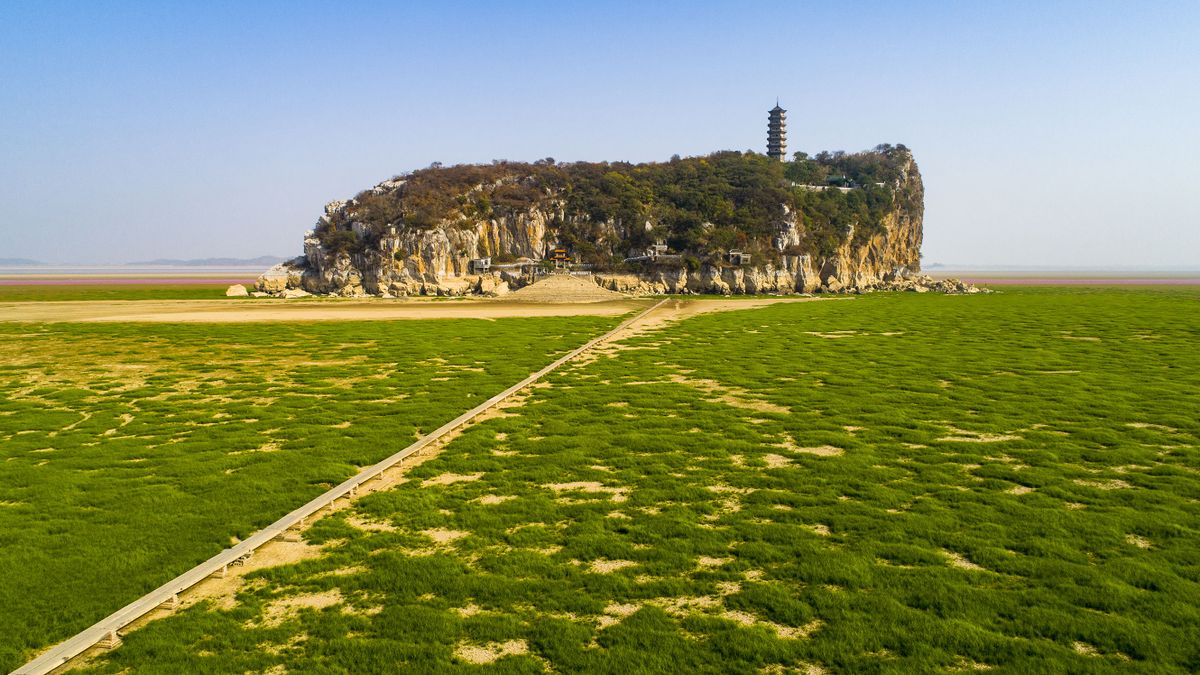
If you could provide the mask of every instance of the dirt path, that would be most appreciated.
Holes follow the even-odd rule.
[[[454,319],[494,319],[514,317],[578,316],[617,316],[648,306],[648,298],[593,301],[585,302],[524,302],[514,299],[464,299],[444,300],[424,299],[390,300],[329,299],[289,301],[276,299],[250,300],[57,301],[0,303],[0,322],[173,322],[232,323],[253,322]],[[781,302],[813,301],[819,298],[772,297],[737,299],[699,297],[673,300],[638,324],[643,330],[701,313],[753,308]]]
[[[701,314],[758,308],[776,304],[801,302],[824,301],[835,299],[850,299],[846,296],[832,297],[770,297],[735,299],[719,297],[701,297],[695,298],[686,298],[671,299],[656,311],[641,317],[627,328],[622,338],[658,329],[665,325]]]
[[[332,299],[291,301],[274,299],[254,300],[218,300],[106,301],[28,302],[0,303],[0,321],[49,322],[244,322],[451,319],[494,319],[512,317],[576,316],[616,316],[646,306],[647,300],[628,300],[582,303],[525,303],[483,299],[442,300],[346,300]]]

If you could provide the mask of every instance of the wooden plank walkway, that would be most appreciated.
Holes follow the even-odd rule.
[[[214,574],[224,572],[230,564],[238,564],[257,549],[341,498],[348,498],[357,492],[358,487],[411,456],[417,454],[433,443],[591,348],[614,337],[664,304],[668,300],[662,300],[635,316],[625,321],[612,330],[575,349],[538,371],[447,423],[403,449],[361,472],[284,516],[235,546],[225,550],[129,604],[76,635],[50,648],[15,671],[11,675],[41,675],[52,672],[92,647],[104,643],[116,644],[119,640],[118,631],[162,605],[176,606],[178,595]]]

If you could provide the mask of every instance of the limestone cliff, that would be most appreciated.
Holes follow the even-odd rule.
[[[890,287],[920,271],[924,187],[916,164],[906,147],[881,146],[871,153],[820,155],[781,164],[751,153],[723,153],[656,164],[533,163],[424,169],[383,182],[349,200],[332,202],[304,240],[304,255],[274,268],[258,279],[259,290],[274,293],[299,288],[311,293],[353,296],[497,294],[532,282],[557,248],[568,251],[577,268],[591,270],[596,283],[613,290],[643,293],[755,293],[840,292]]]

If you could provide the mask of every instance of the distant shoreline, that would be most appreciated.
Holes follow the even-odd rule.
[[[252,282],[266,269],[257,267],[229,267],[197,268],[191,267],[151,268],[91,267],[48,266],[33,268],[22,268],[0,267],[0,284],[90,283],[95,284],[151,283],[158,282],[177,283],[235,283]]]
[[[1037,277],[995,276],[956,276],[959,280],[975,285],[985,286],[1008,285],[1064,286],[1102,286],[1106,285],[1137,286],[1185,286],[1200,285],[1200,276],[1158,277],[1141,276],[1121,277],[1055,277],[1041,276]]]
[[[1200,285],[1200,271],[1165,272],[1161,271],[1089,271],[1085,270],[1073,271],[1036,270],[1024,271],[996,270],[966,270],[939,269],[927,273],[935,279],[953,278],[977,285],[1176,285]]]
[[[239,284],[254,284],[257,275],[249,275],[241,277],[225,276],[202,277],[190,276],[142,276],[134,277],[81,275],[68,277],[62,276],[51,277],[31,275],[17,278],[0,276],[0,286],[43,286],[60,285],[64,286],[85,285],[216,285]]]
[[[39,285],[166,285],[239,284],[252,285],[263,270],[256,268],[165,268],[161,269],[137,268],[126,271],[112,268],[71,268],[66,266],[53,268],[18,269],[0,268],[0,286]],[[928,274],[936,279],[952,278],[976,285],[1084,286],[1089,285],[1150,286],[1200,286],[1200,272],[1121,272],[1099,271],[1006,271],[938,269]]]

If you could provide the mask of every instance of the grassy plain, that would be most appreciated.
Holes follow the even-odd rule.
[[[123,646],[90,666],[96,672],[386,672],[408,667],[425,672],[490,663],[496,672],[838,672],[901,673],[992,668],[999,672],[1195,672],[1200,669],[1200,354],[1200,289],[1046,289],[978,296],[886,295],[703,315],[626,341],[600,358],[559,372],[508,415],[476,425],[412,472],[412,480],[318,521],[307,535],[320,554],[300,563],[253,572],[230,608],[203,603],[131,633]]]
[[[36,649],[61,640],[272,521],[366,465],[374,463],[525,376],[619,320],[618,316],[492,320],[222,324],[76,324],[0,323],[0,641],[0,673],[16,667]]]
[[[223,299],[229,283],[201,284],[196,283],[182,284],[173,284],[168,280],[162,283],[148,284],[96,283],[66,284],[0,284],[0,302],[90,301],[95,300],[167,300],[190,299]]]

